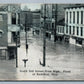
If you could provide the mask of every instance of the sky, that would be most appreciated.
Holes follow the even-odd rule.
[[[22,9],[26,6],[29,8],[27,9],[35,10],[36,9],[40,9],[41,4],[21,4],[21,9]]]

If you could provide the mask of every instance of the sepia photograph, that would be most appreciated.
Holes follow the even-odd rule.
[[[71,4],[67,3],[69,4],[47,3],[43,4],[39,3],[38,4],[34,3],[8,4],[0,4],[0,81],[79,81],[84,81],[84,4]]]

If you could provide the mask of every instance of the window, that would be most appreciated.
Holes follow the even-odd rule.
[[[68,26],[66,26],[66,33],[68,33]]]
[[[71,34],[71,25],[69,28],[69,34]]]
[[[81,36],[83,36],[83,27],[80,28]]]
[[[5,50],[2,50],[2,56],[5,56],[6,53]]]
[[[79,24],[79,12],[77,12],[77,24]]]
[[[64,32],[64,26],[63,28],[63,34]]]
[[[73,36],[75,33],[75,26],[73,26]]]
[[[58,28],[58,33],[59,31],[59,26]]]
[[[77,35],[79,35],[79,27],[77,27]]]
[[[68,12],[66,12],[66,23],[68,23]]]
[[[71,22],[71,11],[70,13],[70,24]]]
[[[3,18],[1,14],[0,17],[0,21],[3,21]]]
[[[61,27],[59,27],[60,29],[60,34],[61,32]]]
[[[75,23],[75,12],[73,12],[73,23]]]
[[[83,11],[81,11],[81,24],[83,24]]]
[[[2,37],[2,32],[0,32],[0,37]]]
[[[16,14],[14,12],[12,15],[12,24],[16,24]]]

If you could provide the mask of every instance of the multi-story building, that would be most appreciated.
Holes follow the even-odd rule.
[[[33,18],[31,10],[27,9],[29,10],[22,10],[20,13],[20,23],[24,28],[25,26],[25,24],[28,30],[32,25],[32,20]]]
[[[32,20],[32,25],[34,26],[32,26],[35,32],[36,30],[36,33],[39,33],[40,31],[40,20],[41,16],[40,11],[41,10],[37,9],[33,11],[32,12],[32,17],[33,15]]]
[[[16,51],[17,53],[16,49],[18,45],[19,47],[20,43],[20,33],[19,20],[20,6],[19,4],[8,4],[6,5],[2,5],[0,8],[0,57],[2,57],[3,59],[3,57],[7,59],[15,58],[16,56]],[[17,45],[16,47],[16,43],[17,41]]]
[[[75,44],[83,45],[84,43],[84,5],[75,5],[77,6],[67,7],[65,9],[65,33],[66,37],[65,37],[66,39],[68,35],[69,39],[69,42]]]
[[[63,37],[63,34],[62,34],[63,33],[62,30],[64,29],[65,10],[64,10],[64,7],[71,6],[72,4],[46,4],[46,16],[47,18],[46,18],[46,36],[48,36],[50,37],[55,34],[54,33],[56,31],[57,34],[56,35],[58,39],[59,37]],[[43,26],[44,22],[42,18],[44,17],[44,12],[45,12],[45,10],[44,10],[45,8],[44,8],[44,4],[41,5],[41,24]],[[60,32],[59,30],[61,30]],[[62,29],[62,30],[61,30]]]

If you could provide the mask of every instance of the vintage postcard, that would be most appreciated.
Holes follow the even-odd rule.
[[[37,3],[39,4],[33,3],[28,3],[24,4],[20,3],[22,4],[0,4],[0,81],[48,81],[57,81],[62,80],[64,81],[71,80],[75,81],[80,80],[84,80],[84,4],[55,4],[57,3],[49,4],[43,4]]]

